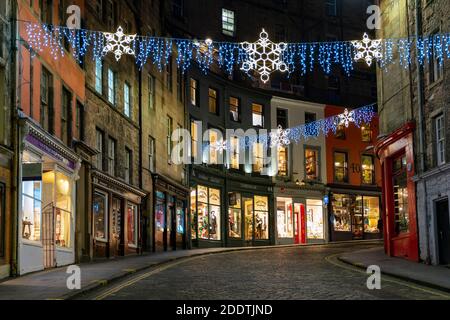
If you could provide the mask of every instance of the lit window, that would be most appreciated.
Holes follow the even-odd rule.
[[[239,98],[234,97],[230,97],[229,100],[230,116],[230,120],[233,121],[237,122],[240,121],[240,102]]]
[[[108,69],[108,100],[111,104],[115,105],[116,101],[116,85],[115,74],[113,70],[112,69]]]
[[[292,199],[288,198],[276,198],[277,210],[277,232],[279,238],[292,238],[294,234],[293,229],[294,224],[293,219],[293,203]]]
[[[95,91],[96,89],[97,93],[102,94],[103,90],[102,86],[103,84],[103,73],[102,75],[103,69],[102,60],[100,59],[96,59],[95,66]]]
[[[441,165],[445,164],[446,161],[445,156],[445,146],[446,148],[445,139],[445,130],[444,119],[444,115],[441,115],[435,118],[436,138],[436,151],[437,155],[436,159],[437,161],[437,165]]]
[[[93,209],[94,231],[94,239],[102,241],[108,241],[108,234],[107,236],[108,228],[108,195],[102,192],[96,191],[93,197]]]
[[[371,142],[372,140],[372,134],[371,125],[369,124],[364,124],[361,128],[362,141],[365,142]]]
[[[128,246],[132,247],[136,247],[138,242],[138,213],[137,206],[133,204],[128,204],[127,209],[127,234]]]
[[[241,198],[241,194],[233,192],[228,194],[229,203],[228,216],[229,230],[228,234],[230,238],[242,238],[242,215]]]
[[[288,148],[286,147],[278,147],[278,175],[284,177],[288,175]]]
[[[334,176],[335,182],[348,182],[348,168],[347,157],[347,153],[343,152],[335,152],[334,155]]]
[[[253,149],[253,172],[260,173],[262,172],[264,165],[264,144],[259,142],[254,144]]]
[[[365,184],[374,184],[374,160],[373,156],[369,155],[362,155],[361,160],[361,165],[362,183]]]
[[[393,182],[394,218],[394,225],[396,234],[407,233],[409,232],[409,218],[408,197],[407,178],[406,163],[407,163],[405,154],[393,160],[392,168]]]
[[[306,148],[305,151],[305,175],[307,180],[318,180],[319,176],[319,150],[310,148]]]
[[[131,102],[130,87],[126,82],[124,85],[124,113],[127,117],[131,117]]]
[[[264,126],[264,120],[263,107],[262,105],[253,103],[252,106],[252,122],[253,126],[257,126],[262,127]]]
[[[218,114],[217,95],[217,91],[211,88],[209,88],[209,95],[208,93],[209,99],[209,112],[214,114]]]
[[[55,242],[57,246],[61,247],[70,248],[72,245],[71,241],[72,209],[72,191],[71,182],[69,177],[59,172],[50,171],[46,174],[49,174],[56,179],[54,180],[56,200],[55,203]]]
[[[198,106],[198,81],[196,80],[191,78],[190,81],[190,97],[191,105],[196,106]]]
[[[209,152],[209,163],[207,164],[212,164],[214,165],[219,164],[219,157],[220,151],[213,147],[215,144],[219,142],[219,131],[216,129],[209,129],[209,145],[210,143]]]
[[[202,239],[217,240],[221,240],[221,191],[218,189],[214,189],[199,185],[197,188],[197,208],[194,208],[194,217],[196,213],[193,226],[197,229],[198,238]],[[195,198],[195,188],[191,193],[191,200],[194,193]]]
[[[336,128],[335,138],[344,140],[346,139],[345,126],[344,124],[338,124]]]
[[[199,129],[198,125],[195,121],[191,121],[191,157],[192,157],[196,158],[198,155],[198,147]]]
[[[233,11],[223,8],[222,11],[222,30],[223,34],[230,36],[234,36],[235,32],[235,16],[234,11]]]
[[[240,151],[239,138],[237,137],[231,137],[230,145],[231,147],[230,162],[229,160],[230,166],[230,168],[234,169],[239,170],[240,166],[239,162],[240,156]]]

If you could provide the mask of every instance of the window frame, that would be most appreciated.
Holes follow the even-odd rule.
[[[222,8],[221,13],[221,18],[222,34],[226,35],[227,36],[234,37],[236,33],[236,15],[234,10],[231,10],[226,8]]]
[[[116,176],[117,172],[116,168],[117,152],[117,141],[109,135],[108,139],[107,156],[107,160],[108,164],[107,167],[108,173],[112,176]]]
[[[322,171],[321,164],[321,150],[320,146],[304,145],[303,151],[304,161],[304,177],[305,181],[311,181],[316,182],[321,181],[321,169]],[[307,161],[306,154],[307,150],[311,150],[315,152],[316,152],[316,163],[315,161],[316,167],[316,175],[315,179],[309,179],[307,176],[306,167]]]
[[[445,118],[444,114],[440,114],[434,118],[435,135],[434,140],[436,147],[435,146],[436,158],[435,156],[436,165],[439,166],[444,165],[446,162],[446,141]],[[439,138],[441,129],[442,131],[442,136],[443,137]],[[437,127],[439,123],[441,123],[441,127]],[[439,146],[442,144],[442,147]]]
[[[97,58],[95,62],[95,89],[98,94],[102,95],[103,93],[103,61],[99,58]]]
[[[253,101],[252,106],[252,126],[255,127],[259,128],[263,128],[265,124],[265,120],[264,105],[259,103],[254,103]],[[261,118],[261,124],[256,124],[255,119],[255,115],[259,115]],[[256,113],[254,107],[258,107],[256,106],[260,106],[261,108],[260,114]]]
[[[196,79],[191,77],[189,80],[190,96],[190,105],[198,107],[199,105],[199,81]]]
[[[93,235],[96,241],[98,241],[106,243],[109,241],[109,195],[108,193],[98,189],[94,189],[94,198],[96,194],[97,194],[103,197],[104,201],[104,219],[105,237],[101,238],[97,237],[96,234],[95,230],[96,230],[95,226],[96,224],[94,220],[94,224],[94,235]],[[92,208],[93,212],[93,217],[95,217],[94,215],[94,211]]]
[[[156,101],[155,97],[156,81],[156,77],[149,73],[148,76],[148,105],[151,110],[154,110],[155,108],[155,103]]]
[[[108,68],[108,101],[111,105],[116,106],[117,99],[116,98],[116,75],[115,71],[111,68]]]
[[[229,96],[229,109],[230,121],[235,122],[241,122],[241,99],[238,97],[233,96]],[[232,111],[232,107],[235,108],[236,108],[237,119],[234,119]],[[232,102],[233,99],[238,103],[234,104]]]
[[[124,113],[127,118],[131,119],[132,117],[132,102],[131,85],[127,82],[125,80],[123,88],[124,108]]]
[[[209,113],[217,115],[219,115],[219,94],[217,89],[210,87],[208,89],[208,109]],[[211,109],[211,102],[214,101],[214,106],[215,110],[213,112]],[[212,92],[216,93],[215,94],[215,96],[212,95]]]
[[[364,185],[374,185],[375,183],[375,160],[374,155],[368,154],[362,154],[361,157],[361,184]],[[364,178],[364,172],[365,170],[363,168],[363,158],[366,157],[367,157],[371,159],[371,167],[372,181],[369,183],[365,182],[363,176]]]
[[[155,140],[156,139],[151,136],[149,136],[148,154],[149,166],[149,171],[153,173],[153,171],[154,173],[156,168],[155,157],[156,149]]]
[[[348,162],[348,153],[347,151],[339,150],[334,150],[333,153],[333,179],[334,183],[349,183],[349,179]],[[338,153],[345,155],[345,160],[343,168],[344,172],[344,177],[343,181],[338,181],[336,177],[336,154],[340,154]]]

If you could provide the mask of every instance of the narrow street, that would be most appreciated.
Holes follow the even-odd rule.
[[[120,282],[83,296],[78,299],[115,300],[139,300],[143,299],[158,300],[199,300],[222,299],[226,300],[277,299],[289,300],[308,299],[372,299],[450,299],[450,294],[382,275],[381,290],[369,290],[366,286],[368,275],[364,271],[340,262],[336,256],[346,252],[372,247],[375,245],[342,244],[337,245],[264,249],[248,251],[239,251],[184,259],[136,274]]]

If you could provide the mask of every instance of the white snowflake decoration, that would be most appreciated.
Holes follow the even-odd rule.
[[[375,40],[371,40],[365,32],[362,41],[358,40],[351,42],[357,51],[354,58],[355,61],[363,60],[363,58],[369,67],[370,67],[374,59],[381,59],[383,56],[381,52],[381,39]]]
[[[223,153],[226,149],[227,151],[227,142],[222,140],[223,141],[218,141],[212,144],[211,145],[212,148],[217,151],[221,153]]]
[[[135,54],[134,50],[130,47],[131,43],[136,39],[136,35],[124,35],[122,27],[119,26],[116,33],[111,33],[103,32],[107,42],[105,47],[103,49],[103,53],[106,54],[110,52],[113,52],[117,61],[119,61],[123,54],[132,55],[134,56]]]
[[[283,129],[280,124],[277,129],[276,132],[271,132],[270,135],[270,147],[281,146],[286,146],[290,144],[289,133],[290,133],[290,129]]]
[[[243,62],[241,69],[246,72],[253,70],[259,73],[261,79],[265,84],[269,79],[271,73],[277,70],[281,72],[286,72],[288,69],[287,64],[282,61],[282,53],[287,49],[287,45],[284,43],[274,43],[268,39],[268,33],[263,29],[260,35],[260,39],[254,43],[245,42],[241,43],[242,48],[249,54],[249,60]]]
[[[344,125],[348,128],[350,123],[355,121],[354,116],[354,112],[352,111],[348,111],[348,109],[346,108],[343,114],[338,115],[339,121],[339,125]]]

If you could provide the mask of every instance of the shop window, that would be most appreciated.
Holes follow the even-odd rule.
[[[289,176],[288,175],[288,150],[289,150],[287,146],[281,146],[279,147],[278,148],[278,176],[283,177]]]
[[[127,208],[127,234],[128,246],[133,247],[137,247],[138,241],[138,208],[136,205],[128,203]]]
[[[230,120],[235,122],[239,122],[240,120],[240,99],[235,97],[231,97],[231,95],[229,99],[230,116]]]
[[[361,158],[361,167],[362,183],[365,184],[369,184],[371,185],[375,183],[375,176],[374,172],[375,168],[374,163],[374,157],[370,155],[362,155]]]
[[[323,209],[323,204],[321,200],[307,199],[306,204],[306,208],[307,212],[306,216],[307,220],[306,224],[307,226],[307,239],[324,239],[324,232]]]
[[[307,180],[319,180],[320,167],[319,164],[319,151],[318,149],[310,148],[305,148],[305,175]]]
[[[264,119],[263,106],[260,104],[253,103],[252,106],[252,125],[256,127],[263,127],[264,125]]]
[[[362,209],[363,203],[363,197],[361,196],[356,196],[356,197],[353,210],[352,219],[352,231],[353,239],[362,239],[363,237],[363,207]]]
[[[94,236],[96,240],[103,241],[108,241],[108,234],[107,236],[108,229],[107,224],[108,226],[108,198],[107,194],[99,191],[95,191],[93,198],[93,210],[94,232]]]
[[[130,118],[132,117],[131,106],[132,105],[131,100],[131,88],[129,84],[125,83],[124,86],[124,113],[126,117]]]
[[[234,36],[235,34],[235,15],[234,11],[223,8],[222,11],[222,33],[229,36]]]
[[[201,239],[217,240],[221,240],[221,199],[220,190],[218,189],[209,188],[204,186],[197,186],[197,219],[198,237]]]
[[[435,127],[435,133],[436,155],[436,162],[438,166],[445,164],[446,160],[445,157],[445,150],[446,146],[445,139],[445,132],[444,115],[440,115],[434,119]]]
[[[260,142],[256,142],[253,146],[253,172],[258,173],[262,173],[264,166],[264,144]]]
[[[393,180],[394,210],[394,222],[395,232],[398,234],[405,233],[409,233],[409,219],[408,196],[407,181],[406,160],[406,156],[402,156],[393,160],[393,174],[392,172]]]
[[[372,140],[372,134],[371,125],[369,124],[365,124],[361,126],[361,137],[363,142],[371,142]]]
[[[97,93],[101,95],[103,92],[103,64],[101,59],[99,58],[97,58],[95,62],[95,89]]]
[[[42,204],[42,165],[37,157],[36,157],[25,151],[22,166],[22,230],[21,234],[23,239],[34,241],[41,241],[41,226]]]
[[[242,238],[242,222],[241,218],[242,218],[241,195],[233,192],[228,194],[229,207],[228,212],[228,224],[229,222],[228,234],[230,238]]]
[[[231,153],[230,155],[229,166],[232,169],[239,170],[240,168],[240,145],[239,138],[237,137],[231,137],[230,141]]]
[[[293,204],[292,199],[284,198],[277,198],[277,229],[279,238],[293,238]]]
[[[184,206],[182,202],[181,201],[177,201],[176,212],[176,232],[179,234],[184,234],[185,230],[185,221]]]
[[[209,88],[208,93],[208,100],[209,112],[214,114],[218,114],[218,95],[216,90],[211,88]]]
[[[378,233],[382,231],[378,229],[380,218],[381,220],[380,214],[380,210],[379,197],[374,197],[364,196],[363,199],[364,224],[364,233]]]
[[[112,105],[116,105],[116,74],[112,69],[108,69],[108,100]]]
[[[347,139],[346,138],[345,129],[345,125],[343,124],[339,124],[336,128],[335,138],[343,140]]]
[[[197,239],[197,192],[196,188],[191,188],[190,195],[190,207],[191,227],[191,239],[193,239],[193,240]]]
[[[155,100],[156,102],[155,95],[155,91],[156,81],[154,76],[150,74],[148,76],[148,101],[149,109],[153,110],[154,108],[155,110]]]
[[[166,210],[165,206],[166,202],[165,200],[165,196],[164,192],[156,191],[156,196],[155,217],[155,227],[156,231],[163,232],[164,232],[165,226],[166,225],[165,220],[165,216]]]
[[[269,222],[268,207],[269,209],[268,202],[268,197],[260,196],[254,196],[254,231],[255,229],[254,236],[254,240],[265,240],[269,239]]]
[[[348,170],[347,153],[343,152],[334,152],[334,182],[339,183],[347,183],[348,181]]]
[[[334,231],[349,232],[351,231],[351,210],[353,206],[354,201],[351,197],[347,195],[337,194],[333,194],[332,204],[333,208],[334,220]]]
[[[198,82],[196,79],[190,78],[190,101],[192,106],[198,106],[199,99],[198,90]]]

